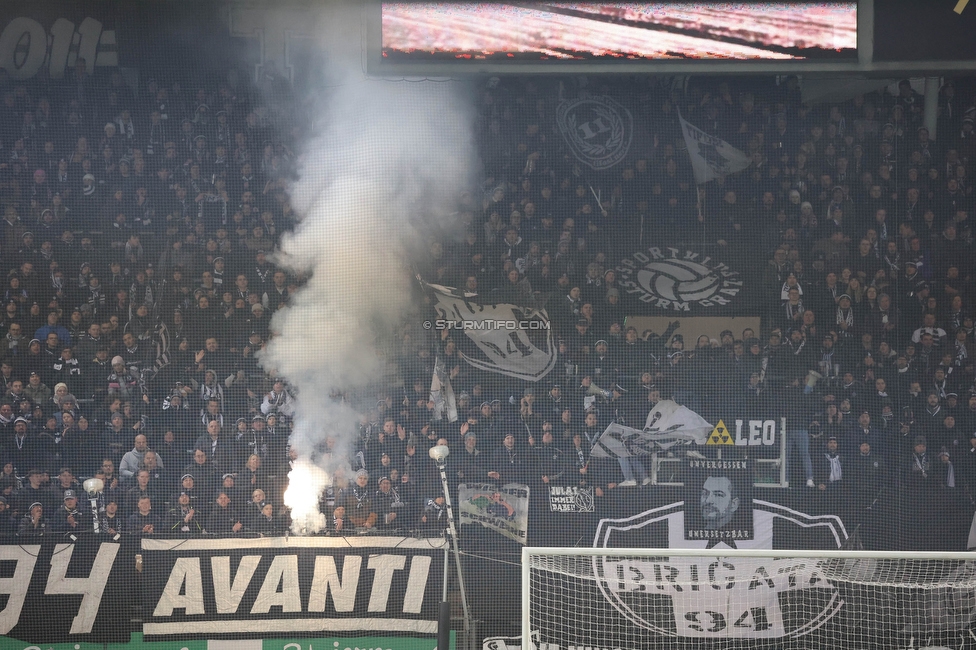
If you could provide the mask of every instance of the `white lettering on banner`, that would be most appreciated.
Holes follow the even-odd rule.
[[[268,613],[271,607],[280,606],[283,613],[302,611],[298,571],[298,557],[294,555],[275,556],[272,561],[250,613]]]
[[[832,586],[821,573],[815,561],[759,559],[717,559],[673,558],[667,562],[632,560],[622,562],[604,561],[605,575],[618,577],[607,582],[607,587],[616,593],[640,593],[665,592],[671,594],[675,625],[680,636],[703,637],[779,637],[785,634],[779,595],[786,592],[811,589],[833,590]],[[714,594],[707,598],[694,592]],[[708,609],[701,607],[706,601]]]
[[[432,557],[378,554],[369,556],[367,567],[373,574],[368,611],[378,613],[387,611],[395,573],[407,568],[408,558],[410,563],[402,609],[403,613],[420,613],[427,584]],[[360,579],[362,556],[350,555],[343,558],[343,572],[340,576],[333,556],[316,556],[308,605],[308,612],[324,611],[330,591],[336,612],[353,612]],[[170,617],[177,610],[183,609],[187,615],[205,613],[204,596],[200,558],[176,558],[168,579],[153,613],[153,617]],[[250,613],[265,614],[273,607],[281,607],[283,612],[302,612],[297,555],[278,555],[272,559]],[[216,556],[210,559],[217,614],[236,614],[261,560],[261,556],[244,556],[232,580],[230,572],[230,556]],[[76,590],[59,593],[84,593]]]
[[[406,556],[398,555],[374,555],[369,558],[367,569],[374,571],[373,583],[368,608],[368,612],[382,612],[386,611],[394,571],[401,570],[405,567]]]
[[[557,512],[576,513],[583,512],[593,512],[595,508],[593,489],[573,486],[549,486],[549,492],[550,512]]]
[[[142,627],[147,641],[198,634],[218,639],[248,635],[384,632],[432,634],[438,629],[433,604],[439,596],[439,576],[434,558],[449,548],[446,538],[413,539],[395,536],[364,537],[295,537],[240,539],[143,539],[141,543],[149,583],[145,585],[149,613]]]
[[[338,575],[334,556],[322,556],[316,557],[314,566],[312,586],[309,602],[309,611],[324,611],[328,594],[331,590],[334,607],[337,612],[349,612],[353,611],[360,572],[362,557],[354,555],[344,557],[343,563],[343,576]]]
[[[186,615],[195,615],[204,614],[205,610],[199,557],[179,557],[174,561],[174,565],[152,616],[172,616],[174,609],[184,609]]]
[[[249,555],[241,558],[237,571],[231,583],[230,576],[230,556],[219,556],[211,558],[211,571],[218,614],[233,614],[237,612],[241,600],[260,562],[261,556]]]
[[[229,11],[229,29],[231,36],[257,40],[259,52],[259,62],[255,64],[254,79],[256,83],[266,74],[265,65],[276,65],[290,80],[294,81],[294,61],[292,56],[293,42],[297,39],[305,39],[314,38],[310,26],[315,24],[315,19],[310,20],[307,10],[289,10],[276,5],[273,12],[270,7],[233,4]]]
[[[0,561],[12,561],[16,563],[12,577],[6,578],[0,578],[0,595],[8,595],[6,606],[0,613],[0,634],[7,634],[18,622],[26,597],[31,577],[41,545],[26,545],[22,546],[4,545],[0,547]]]
[[[78,25],[64,18],[58,18],[51,26],[49,34],[39,22],[31,18],[17,17],[10,21],[0,34],[0,68],[5,69],[11,78],[19,80],[33,78],[48,62],[48,74],[51,79],[62,79],[67,68],[74,67],[79,58],[85,60],[87,74],[93,74],[96,67],[118,67],[115,30],[104,30],[101,22],[88,16]]]
[[[51,559],[51,567],[44,593],[48,595],[83,595],[82,600],[69,632],[73,634],[85,634],[91,632],[111,570],[119,549],[118,544],[100,544],[87,578],[66,578],[74,548],[74,544],[57,544]]]
[[[758,420],[746,420],[736,419],[734,443],[738,446],[772,446],[776,444],[777,434],[776,421],[772,419]],[[786,419],[781,417],[779,435],[786,435]]]
[[[414,556],[411,561],[411,564],[402,612],[420,614],[423,602],[423,598],[428,578],[432,558],[428,556]]]
[[[610,605],[635,625],[665,636],[719,639],[800,637],[822,626],[843,607],[844,601],[817,559],[732,558],[722,556],[721,544],[711,549],[705,539],[685,539],[685,509],[699,505],[677,502],[622,519],[603,519],[598,526],[594,546],[613,550],[606,542],[612,539],[623,548],[633,538],[628,531],[652,529],[666,536],[669,547],[702,549],[699,557],[668,557],[665,549],[658,557],[642,559],[607,556],[593,558],[593,570],[599,577],[599,587]],[[753,538],[735,542],[739,549],[773,549],[775,528],[786,531],[790,527],[816,534],[829,533],[839,549],[848,537],[841,521],[833,516],[812,516],[775,504],[753,498]],[[672,607],[655,606],[666,597]],[[727,461],[697,461],[703,463]]]

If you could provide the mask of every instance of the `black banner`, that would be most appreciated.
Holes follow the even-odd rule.
[[[587,513],[594,512],[595,507],[594,498],[594,489],[590,487],[570,486],[548,486],[550,512],[556,513]]]
[[[130,635],[128,623],[128,589],[133,583],[135,546],[86,538],[73,541],[69,538],[49,538],[0,538],[0,602],[4,603],[0,615],[0,634],[34,643],[46,643],[72,641],[107,642],[127,642]]]
[[[285,538],[235,539],[143,540],[143,631],[146,641],[179,638],[264,638],[286,633],[293,636],[359,632],[384,633],[435,634],[437,629],[437,605],[441,597],[445,540],[392,537],[291,537]]]

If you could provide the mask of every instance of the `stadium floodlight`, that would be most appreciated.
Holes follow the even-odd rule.
[[[429,457],[433,460],[440,466],[442,466],[444,462],[449,455],[450,451],[446,445],[436,445],[438,446],[431,447],[428,452]],[[449,497],[447,497],[449,502]]]
[[[83,482],[83,488],[89,496],[89,500],[92,511],[93,529],[95,533],[100,533],[100,527],[98,507],[98,499],[104,490],[104,480],[97,478],[89,478]]]
[[[97,478],[91,478],[84,481],[83,486],[84,490],[92,497],[97,497],[97,495],[102,493],[104,489],[104,480]]]
[[[460,556],[458,535],[454,520],[449,486],[446,473],[445,462],[450,453],[449,447],[445,445],[437,445],[430,448],[428,452],[429,457],[438,465],[448,518],[448,529],[451,540],[455,558],[455,562],[464,613],[464,619],[465,631],[468,631],[469,614]],[[449,604],[447,600],[447,577],[445,573],[444,591],[439,613],[438,636],[438,648],[445,648],[449,646],[450,619]],[[445,557],[445,570],[447,569]]]

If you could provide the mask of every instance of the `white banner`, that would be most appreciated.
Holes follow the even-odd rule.
[[[749,156],[718,137],[710,135],[687,122],[684,118],[679,116],[685,141],[693,168],[696,184],[701,184],[721,176],[725,176],[742,170],[748,167],[751,163]]]
[[[670,400],[662,400],[649,412],[644,429],[640,430],[612,422],[594,444],[591,455],[595,457],[611,457],[615,458],[645,455],[658,451],[666,450],[677,445],[705,444],[713,426],[695,412]]]
[[[528,525],[529,489],[527,485],[511,483],[499,487],[492,484],[460,484],[459,489],[459,503],[460,521],[461,525],[477,523],[517,542],[525,544]]]

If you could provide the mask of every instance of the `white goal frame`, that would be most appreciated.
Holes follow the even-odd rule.
[[[976,562],[976,552],[936,552],[827,550],[733,549],[710,550],[682,548],[627,549],[623,548],[563,547],[523,547],[521,557],[521,637],[523,650],[532,649],[530,587],[531,555],[591,557],[696,557],[718,555],[731,558],[810,559],[837,560],[939,560]]]

